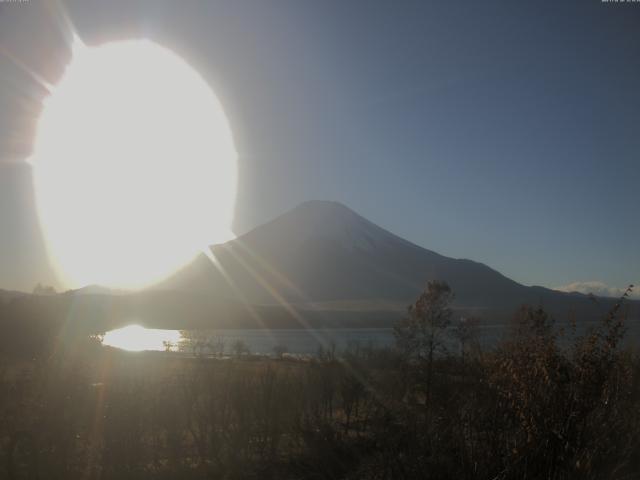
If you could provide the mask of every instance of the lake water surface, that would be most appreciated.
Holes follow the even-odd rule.
[[[240,339],[252,354],[272,354],[277,347],[285,347],[290,354],[307,355],[316,354],[320,347],[342,351],[350,345],[384,347],[391,346],[394,340],[392,328],[364,329],[321,329],[317,330],[285,329],[270,330],[262,329],[225,329],[207,332],[201,332],[215,348],[229,354],[233,351],[234,344]],[[177,330],[147,329],[137,325],[132,325],[123,328],[107,332],[102,344],[130,351],[157,350],[165,350],[169,347],[173,350],[190,351],[188,340]]]
[[[294,329],[224,329],[197,333],[198,337],[203,338],[213,345],[217,353],[231,354],[234,350],[234,344],[240,339],[252,354],[272,355],[275,349],[283,347],[290,353],[296,355],[315,355],[320,347],[342,353],[346,348],[355,346],[366,347],[371,346],[379,348],[388,347],[394,344],[393,330],[389,328],[359,328],[357,329],[316,329],[312,330]],[[192,351],[191,345],[178,330],[169,330],[149,329],[136,325],[131,325],[123,328],[107,332],[102,344],[130,351],[159,350]],[[507,333],[507,327],[500,325],[485,325],[478,328],[478,339],[483,348],[494,345]],[[624,343],[628,346],[637,346],[640,342],[640,324],[635,322],[627,324],[627,332]],[[459,347],[452,336],[447,336],[450,348],[454,350]]]

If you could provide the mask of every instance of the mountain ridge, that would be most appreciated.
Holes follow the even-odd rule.
[[[309,305],[336,302],[388,301],[408,305],[414,300],[429,280],[443,280],[448,282],[456,294],[455,306],[468,309],[512,311],[523,303],[540,304],[563,314],[578,307],[585,311],[589,305],[587,296],[557,291],[543,287],[522,285],[483,263],[464,258],[450,258],[411,242],[377,225],[340,203],[332,201],[313,200],[303,203],[227,243],[211,246],[212,260],[203,255],[157,287],[175,290],[213,292],[256,304],[286,304]]]
[[[87,332],[101,332],[134,323],[149,327],[181,329],[224,328],[335,328],[388,327],[402,317],[429,280],[444,280],[450,284],[455,294],[453,306],[456,316],[478,316],[486,323],[500,324],[506,322],[522,304],[541,305],[559,321],[573,316],[581,321],[601,318],[618,300],[601,297],[595,303],[587,295],[554,291],[543,287],[521,285],[488,266],[470,259],[453,259],[419,246],[384,229],[337,202],[312,201],[304,203],[229,242],[211,247],[210,256],[203,254],[166,280],[146,289],[134,292],[121,292],[94,285],[54,295],[6,294],[0,305],[0,312],[12,318],[41,318]],[[640,301],[628,301],[630,318],[639,318]]]

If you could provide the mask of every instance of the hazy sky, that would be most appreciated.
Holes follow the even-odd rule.
[[[145,36],[179,53],[205,77],[220,98],[231,123],[240,157],[235,232],[240,234],[307,199],[339,200],[369,219],[403,237],[442,254],[482,261],[519,282],[553,287],[574,282],[601,281],[618,287],[640,279],[640,221],[638,217],[640,172],[640,4],[602,3],[598,0],[517,2],[511,1],[257,1],[72,1],[60,3],[32,1],[0,4],[0,288],[31,289],[37,281],[53,283],[34,209],[30,172],[26,165],[43,92],[21,67],[26,67],[54,84],[69,59],[62,10],[87,44]]]

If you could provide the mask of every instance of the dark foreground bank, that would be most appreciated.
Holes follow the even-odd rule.
[[[611,310],[593,330],[568,344],[542,309],[524,307],[515,314],[508,337],[489,352],[476,345],[473,321],[458,328],[459,350],[446,352],[441,333],[450,327],[449,292],[445,286],[432,283],[396,328],[396,346],[385,349],[354,346],[344,351],[322,351],[312,360],[249,357],[239,350],[233,359],[221,360],[195,354],[191,357],[160,352],[133,354],[102,347],[97,337],[65,335],[64,328],[50,329],[46,324],[4,321],[5,332],[0,367],[0,479],[203,479],[207,478],[376,479],[505,479],[636,478],[640,470],[640,361],[631,351],[620,349],[625,327],[622,307]]]

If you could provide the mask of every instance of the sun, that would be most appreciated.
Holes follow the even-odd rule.
[[[124,288],[137,288],[151,284],[169,275],[209,245],[230,240],[237,181],[237,156],[229,124],[219,101],[209,86],[195,70],[176,54],[148,40],[130,40],[89,48],[76,40],[72,59],[61,79],[45,102],[38,124],[32,164],[37,208],[50,259],[61,281],[70,288],[93,284]]]

